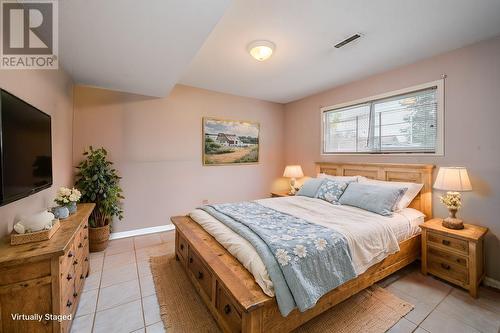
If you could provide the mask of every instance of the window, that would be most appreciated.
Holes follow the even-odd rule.
[[[388,153],[427,153],[442,154],[442,132],[440,128],[442,120],[442,110],[441,83],[439,80],[438,84],[416,87],[418,89],[410,89],[380,96],[342,106],[322,108],[323,136],[322,153],[326,154],[359,153],[377,154]]]

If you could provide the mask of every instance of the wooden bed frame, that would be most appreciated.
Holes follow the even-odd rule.
[[[322,297],[313,308],[302,313],[297,310],[292,311],[286,318],[281,316],[275,298],[267,297],[256,283],[253,276],[223,247],[199,225],[188,216],[178,216],[170,218],[176,227],[176,257],[181,262],[198,293],[224,332],[289,332],[353,295],[409,264],[419,257],[421,246],[421,235],[417,235],[400,243],[400,251],[388,257],[371,267],[364,273],[333,290]],[[423,183],[424,187],[410,205],[426,214],[426,219],[432,218],[432,197],[431,186],[433,165],[387,164],[344,164],[316,162],[316,172],[334,175],[361,175],[374,179]]]

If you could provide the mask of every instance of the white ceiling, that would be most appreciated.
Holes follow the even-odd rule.
[[[133,93],[158,97],[167,95],[176,83],[223,14],[231,0],[65,0],[59,2],[59,26],[60,50],[59,54],[60,64],[73,78],[76,83]]]
[[[289,102],[353,80],[467,45],[500,34],[500,0],[414,0],[410,1],[392,0],[234,0],[180,80],[184,84],[234,94],[278,102]],[[272,40],[276,45],[275,55],[265,62],[258,62],[251,58],[246,51],[247,44],[256,39]],[[334,44],[357,32],[365,36],[341,49],[333,49]]]

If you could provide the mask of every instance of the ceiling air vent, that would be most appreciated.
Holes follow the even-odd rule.
[[[336,48],[340,48],[348,44],[361,37],[361,35],[359,34],[355,34],[351,36],[335,45],[334,47]]]

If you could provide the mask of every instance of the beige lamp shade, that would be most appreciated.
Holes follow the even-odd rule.
[[[283,176],[283,177],[292,178],[299,178],[304,176],[302,169],[300,165],[288,165],[290,166],[286,166]]]
[[[438,190],[453,191],[459,192],[466,191],[471,191],[472,187],[470,182],[466,168],[462,167],[441,167],[438,172],[436,180],[433,187]]]

